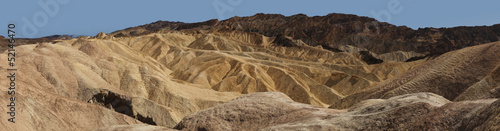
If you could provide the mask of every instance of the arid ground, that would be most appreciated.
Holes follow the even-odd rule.
[[[281,15],[258,14],[248,17],[234,17],[223,21],[213,20],[197,23],[188,23],[161,21],[108,33],[100,33],[95,36],[73,38],[65,36],[56,36],[33,39],[18,39],[16,48],[16,124],[9,123],[8,108],[4,105],[9,103],[9,79],[0,80],[2,111],[0,126],[7,130],[203,130],[215,131],[241,130],[479,130],[500,130],[500,41],[500,25],[468,27],[411,29],[403,26],[396,26],[370,18],[344,14],[309,17],[301,14],[287,17]],[[7,58],[7,38],[0,37],[2,54],[0,68],[2,77],[9,76]]]

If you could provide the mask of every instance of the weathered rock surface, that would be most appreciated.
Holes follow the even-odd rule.
[[[364,101],[357,104],[348,110],[327,109],[299,103],[293,101],[283,93],[275,92],[268,92],[264,93],[254,93],[243,96],[230,101],[224,104],[200,111],[184,118],[175,128],[181,130],[409,130],[461,130],[465,129],[470,130],[497,129],[499,125],[490,125],[498,121],[498,104],[500,101],[496,99],[486,99],[473,101],[451,102],[444,98],[438,95],[430,93],[420,93],[398,96],[387,99],[373,99]],[[481,118],[474,117],[481,116]]]
[[[500,24],[489,26],[443,28],[436,29],[434,28],[426,28],[414,30],[404,26],[396,26],[370,18],[353,15],[332,13],[325,16],[319,16],[309,17],[303,14],[299,14],[287,17],[279,14],[257,14],[253,16],[245,17],[235,17],[225,20],[210,20],[205,22],[195,23],[190,23],[159,21],[145,25],[114,32],[112,35],[119,36],[136,36],[164,30],[234,30],[248,32],[255,32],[270,37],[289,37],[300,40],[311,46],[315,46],[319,45],[326,49],[333,51],[341,51],[343,46],[348,45],[367,50],[379,54],[390,53],[398,51],[424,53],[435,55],[471,46],[498,41],[500,36]],[[279,43],[288,47],[291,44]]]
[[[410,93],[423,92],[432,92],[441,95],[446,98],[454,101],[482,99],[487,98],[499,98],[498,87],[498,80],[500,61],[500,42],[495,42],[466,48],[444,54],[417,67],[397,77],[388,80],[346,97],[334,104],[329,108],[346,108],[362,100],[368,99],[387,98]]]
[[[94,37],[94,38],[99,39],[106,39],[108,36],[105,34],[107,33],[101,32],[99,33],[95,36]]]
[[[72,99],[50,92],[41,88],[36,88],[26,85],[30,85],[18,79],[17,84],[23,86],[18,86],[16,90],[15,123],[12,123],[6,120],[11,118],[9,114],[5,113],[11,109],[9,108],[0,108],[3,115],[0,114],[2,130],[10,130],[14,131],[25,130],[92,130],[103,126],[116,125],[141,124],[141,122],[126,115],[118,113],[100,106],[88,104],[85,102]],[[10,95],[5,94],[0,96],[1,102],[7,106],[10,102]],[[8,88],[9,87],[1,86],[0,91],[7,92]],[[9,85],[5,81],[1,81],[1,85]]]
[[[51,130],[66,129],[91,130],[99,127],[132,123],[118,121],[113,119],[129,119],[137,124],[142,123],[154,124],[163,126],[172,127],[186,115],[221,103],[239,96],[239,93],[223,92],[218,92],[208,89],[204,89],[172,79],[169,74],[171,71],[159,64],[153,59],[116,42],[85,39],[75,39],[66,41],[61,41],[54,43],[45,43],[24,45],[16,47],[17,53],[22,55],[16,56],[17,71],[19,88],[17,98],[19,103],[27,104],[20,108],[19,114],[27,117],[23,124],[5,126],[9,129]],[[28,111],[32,108],[45,108],[57,111],[60,108],[67,109],[58,113],[42,112],[51,114],[49,118],[34,119],[30,122]],[[63,99],[78,101],[81,107],[74,106],[68,109],[62,104],[58,104],[62,107],[51,105],[53,103],[36,102],[40,100],[51,100],[47,98],[56,100]],[[57,118],[64,119],[69,122],[74,121],[82,121],[77,123],[63,124],[52,126],[53,121],[44,124],[43,121]],[[65,115],[68,111],[78,113],[79,109],[89,115],[87,119]],[[111,116],[102,120],[100,112],[90,113],[98,107],[108,115],[112,112],[121,117]],[[86,121],[98,122],[90,126],[84,126]],[[32,95],[41,97],[30,102],[23,101],[33,99]],[[1,80],[2,85],[8,85],[9,81]],[[30,94],[23,95],[27,89],[31,90]],[[6,64],[2,64],[2,70],[6,69]],[[44,106],[39,106],[35,103],[47,104]],[[31,112],[37,114],[41,110]],[[0,60],[7,61],[3,56]],[[6,77],[8,72],[2,72]],[[4,100],[9,100],[6,96]],[[5,57],[7,52],[4,52]]]
[[[331,14],[323,17],[289,16],[257,14],[249,17],[237,17],[222,21],[214,20],[198,23],[165,22],[161,21],[108,34],[100,33],[94,37],[51,36],[33,39],[17,39],[16,56],[16,76],[17,124],[12,124],[7,121],[0,121],[0,125],[6,130],[169,130],[174,127],[184,130],[389,130],[482,130],[499,128],[499,102],[495,99],[500,97],[500,42],[488,43],[498,40],[499,25],[484,27],[465,27],[434,29],[429,28],[416,30],[378,22],[370,18],[339,14]],[[0,75],[9,76],[7,57],[0,57]],[[0,55],[7,56],[7,39],[0,37]],[[6,94],[10,81],[6,79],[0,79],[0,90]],[[10,95],[1,95],[1,103],[8,104]],[[1,119],[8,120],[8,115],[0,115]],[[0,108],[1,112],[7,112],[8,108]]]
[[[319,48],[304,45],[300,47],[285,47],[269,45],[274,40],[264,36],[235,31],[227,32],[219,32],[204,34],[187,34],[183,32],[174,31],[163,34],[151,34],[138,37],[120,38],[115,41],[148,55],[172,71],[173,78],[197,85],[203,88],[224,92],[237,92],[245,94],[255,92],[278,91],[283,92],[296,101],[326,107],[334,101],[370,86],[408,70],[425,61],[405,62],[397,62],[369,65],[355,54],[340,52],[333,52]]]

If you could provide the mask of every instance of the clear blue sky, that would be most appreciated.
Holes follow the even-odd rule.
[[[372,14],[384,12],[391,15],[390,24],[403,25],[416,29],[420,27],[448,27],[459,26],[492,25],[500,22],[500,1],[496,0],[471,1],[455,0],[343,0],[305,0],[301,1],[295,0],[184,0],[169,0],[90,0],[2,0],[0,11],[1,15],[0,22],[0,35],[6,36],[7,30],[7,24],[14,21],[17,25],[16,31],[19,36],[30,37],[38,37],[59,34],[82,35],[94,35],[101,31],[107,33],[126,28],[149,23],[159,20],[190,22],[199,22],[211,19],[225,19],[235,16],[249,16],[259,13],[279,13],[287,16],[300,13],[310,16],[325,15],[331,13],[341,13],[354,14],[362,16],[378,17]],[[60,9],[56,12],[47,12],[38,2],[46,3],[55,2]],[[36,28],[37,32],[30,30],[23,18],[32,23],[32,27]],[[389,21],[385,16],[378,19],[382,21]],[[48,6],[50,10],[54,10],[55,6]],[[23,26],[28,33],[22,32]],[[37,16],[38,23],[32,16]]]

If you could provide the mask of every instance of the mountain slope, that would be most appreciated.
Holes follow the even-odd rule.
[[[377,98],[386,98],[404,94],[420,92],[432,92],[441,95],[450,100],[472,100],[480,98],[498,98],[499,96],[497,83],[498,69],[500,66],[500,42],[495,42],[466,48],[459,50],[446,53],[399,76],[376,85],[365,90],[352,95],[345,98],[330,107],[333,108],[345,108],[361,100]]]
[[[368,100],[358,103],[355,107],[345,110],[326,109],[304,104],[294,102],[283,93],[275,92],[267,92],[265,93],[254,93],[239,97],[228,102],[190,115],[185,117],[175,128],[181,130],[409,130],[482,130],[487,129],[494,130],[499,128],[498,125],[490,125],[490,123],[498,122],[498,118],[494,117],[499,115],[498,108],[500,101],[496,99],[456,102],[451,102],[444,98],[438,95],[430,93],[422,93],[408,94],[387,99],[376,99]]]
[[[435,129],[450,130],[465,129],[469,130],[496,129],[498,112],[500,56],[500,44],[498,40],[499,26],[442,28],[438,29],[429,28],[416,30],[378,22],[371,18],[340,14],[310,17],[303,15],[290,16],[257,14],[249,17],[236,17],[222,21],[214,20],[198,23],[166,22],[162,21],[118,31],[110,34],[100,33],[93,37],[68,38],[63,36],[57,36],[34,39],[19,39],[16,51],[18,115],[21,124],[11,124],[6,121],[0,122],[7,130],[166,130],[174,127],[185,130],[198,129],[250,130],[254,129],[281,130],[303,129],[308,130],[331,129],[343,130],[404,129]],[[10,81],[2,78],[0,91],[7,92]],[[0,64],[1,74],[8,77],[8,64]],[[1,38],[2,55],[7,56],[6,39]],[[3,95],[2,103],[9,103],[9,95]],[[213,120],[213,124],[202,123],[203,120]],[[0,57],[0,61],[7,62],[7,57]],[[8,119],[6,115],[1,115],[1,119]],[[6,112],[6,107],[0,110]]]
[[[387,23],[379,22],[372,18],[346,14],[339,14],[333,13],[325,16],[318,16],[310,17],[300,14],[287,17],[282,15],[272,14],[257,14],[253,16],[245,17],[234,17],[223,21],[213,20],[197,23],[188,23],[160,21],[145,25],[114,32],[112,36],[122,37],[123,36],[133,36],[168,30],[187,30],[195,32],[201,30],[234,30],[246,32],[255,32],[269,37],[288,36],[303,41],[306,45],[315,46],[319,45],[326,49],[333,51],[350,51],[343,48],[348,45],[367,50],[379,54],[389,53],[399,51],[403,51],[408,52],[413,51],[418,53],[435,55],[470,46],[498,41],[500,36],[500,25],[468,27],[442,28],[437,29],[433,28],[427,28],[415,30],[402,26],[395,26]]]

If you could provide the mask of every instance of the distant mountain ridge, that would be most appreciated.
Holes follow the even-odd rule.
[[[118,31],[108,34],[102,32],[94,36],[77,37],[57,35],[32,39],[16,39],[15,55],[16,81],[12,82],[11,63],[0,64],[3,76],[10,76],[0,81],[1,86],[16,84],[15,98],[17,125],[7,121],[0,122],[6,130],[308,130],[500,130],[500,42],[498,38],[498,25],[491,26],[444,28],[428,28],[416,30],[377,21],[372,18],[341,14],[310,17],[301,14],[292,16],[258,14],[250,17],[236,17],[223,21],[213,20],[197,23],[167,22],[162,21]],[[0,57],[0,61],[10,62],[14,56],[7,46],[7,38],[0,37],[0,49],[5,57]],[[0,103],[14,103],[10,94],[0,99]],[[4,113],[12,110],[11,105],[0,109]],[[0,88],[0,92],[10,92],[10,88]],[[0,119],[10,119],[10,115],[0,115]],[[481,42],[498,41],[490,43]]]
[[[112,33],[115,37],[134,36],[142,35],[165,30],[216,30],[234,30],[259,33],[269,37],[286,36],[301,40],[307,44],[313,46],[319,45],[326,49],[338,52],[342,50],[342,46],[349,45],[365,49],[378,54],[388,53],[398,51],[414,51],[419,53],[435,55],[462,48],[476,45],[498,41],[500,38],[500,24],[489,26],[483,26],[444,28],[423,28],[416,30],[403,26],[397,26],[387,23],[378,21],[372,18],[347,14],[338,14],[334,13],[323,16],[317,16],[309,17],[303,14],[294,15],[289,17],[277,14],[264,14],[260,13],[255,15],[247,17],[235,17],[221,21],[214,19],[203,22],[195,23],[172,22],[166,21],[159,21],[148,24],[117,31]]]

